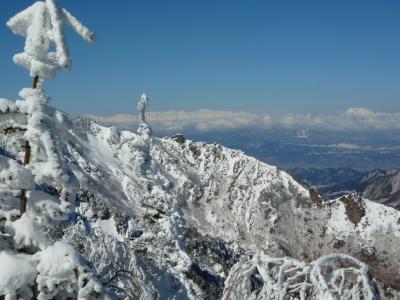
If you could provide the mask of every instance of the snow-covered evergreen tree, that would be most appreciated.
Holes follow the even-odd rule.
[[[108,299],[105,289],[80,256],[78,251],[64,242],[58,241],[51,232],[53,227],[61,221],[68,219],[73,211],[76,195],[79,188],[77,180],[63,157],[63,149],[57,145],[54,136],[54,128],[62,122],[62,117],[46,105],[50,98],[40,85],[35,84],[34,88],[25,88],[20,93],[22,99],[14,103],[4,100],[0,101],[1,111],[5,113],[17,113],[21,116],[19,125],[14,121],[10,123],[10,132],[17,130],[24,132],[23,137],[11,138],[10,142],[20,148],[16,159],[0,156],[0,299]],[[63,27],[63,22],[67,22],[87,41],[94,42],[94,35],[67,11],[58,7],[54,0],[37,2],[11,19],[7,24],[15,34],[24,36],[26,40],[24,52],[14,56],[15,63],[26,68],[35,79],[34,83],[40,83],[45,79],[53,78],[59,69],[72,67]],[[24,166],[16,161],[24,155],[22,148],[27,140],[31,149],[30,163]],[[23,197],[27,200],[28,209],[19,211],[16,206],[22,190]],[[48,52],[51,46],[55,46],[56,52]]]

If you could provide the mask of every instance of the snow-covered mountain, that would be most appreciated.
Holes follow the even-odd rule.
[[[143,123],[137,134],[99,125],[84,118],[74,117],[47,106],[42,106],[39,120],[23,109],[30,97],[43,98],[43,92],[28,89],[21,94],[28,99],[16,103],[1,101],[1,157],[3,164],[3,198],[1,212],[5,219],[1,229],[8,242],[0,244],[14,260],[16,255],[32,255],[36,258],[58,246],[61,253],[73,252],[76,261],[89,270],[94,285],[99,283],[111,296],[132,299],[272,299],[284,291],[288,297],[299,297],[303,293],[307,299],[328,299],[328,295],[345,299],[378,299],[377,284],[382,298],[395,299],[399,285],[400,255],[397,250],[400,245],[400,213],[393,209],[352,196],[324,203],[315,193],[311,193],[279,168],[265,164],[238,151],[225,148],[219,145],[190,141],[181,136],[170,138],[158,138],[152,135],[147,123]],[[32,162],[24,168],[21,164],[27,133],[37,130],[39,125],[46,134],[31,138]],[[18,211],[20,188],[27,191],[27,211],[20,219]],[[71,201],[67,206],[62,200],[63,191],[59,189],[60,183],[68,187]],[[22,221],[35,226],[34,236],[28,236],[27,225],[19,226]],[[57,218],[57,207],[68,207],[61,210],[67,217]],[[59,174],[64,181],[49,180],[52,173]],[[18,184],[7,178],[10,172],[19,178]],[[31,270],[29,282],[34,287],[35,271]],[[6,286],[2,288],[0,275],[0,292],[8,291]],[[57,164],[46,163],[51,157]],[[278,278],[279,270],[286,273]],[[304,275],[294,277],[297,271]],[[16,286],[15,290],[28,289]]]
[[[253,299],[398,299],[400,295],[400,212],[353,195],[326,202],[314,191],[306,189],[284,171],[221,145],[190,141],[181,136],[157,138],[146,121],[145,110],[149,100],[144,94],[139,102],[140,124],[137,133],[99,125],[85,118],[73,117],[47,105],[50,99],[43,88],[43,80],[53,78],[59,70],[72,67],[64,30],[64,23],[69,24],[85,41],[94,42],[94,34],[54,0],[38,1],[6,23],[13,32],[26,38],[24,52],[14,55],[14,62],[28,70],[33,80],[33,88],[25,88],[20,93],[21,100],[13,101],[0,98],[0,299]]]

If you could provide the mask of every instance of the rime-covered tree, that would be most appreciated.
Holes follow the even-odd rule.
[[[62,123],[62,119],[55,117],[59,112],[46,106],[50,98],[41,87],[41,82],[45,79],[53,78],[58,70],[72,67],[63,27],[64,22],[69,23],[86,41],[94,41],[94,35],[67,11],[58,7],[54,0],[37,2],[11,19],[7,24],[14,33],[26,37],[25,51],[14,56],[14,62],[26,68],[34,79],[34,88],[24,88],[20,93],[22,99],[14,103],[4,100],[0,100],[0,108],[3,113],[24,116],[13,120],[12,127],[22,129],[12,142],[20,146],[29,146],[29,156],[17,150],[17,155],[25,164],[18,163],[16,159],[0,155],[0,299],[108,299],[108,294],[101,283],[87,266],[76,249],[64,242],[58,241],[56,236],[50,234],[51,228],[70,217],[74,207],[78,186],[77,179],[65,161],[62,149],[56,141],[62,137],[55,137],[54,128]],[[16,210],[15,201],[20,190],[27,209]],[[55,48],[56,52],[48,52],[51,47]]]
[[[19,103],[21,112],[25,112],[28,116],[28,124],[26,134],[25,154],[32,151],[32,155],[24,155],[30,159],[24,161],[26,165],[32,162],[38,164],[40,160],[37,154],[41,152],[47,153],[47,162],[41,162],[35,175],[39,184],[49,181],[61,191],[61,200],[65,203],[68,192],[68,178],[63,174],[60,162],[55,152],[51,136],[51,131],[43,121],[46,119],[45,108],[50,98],[41,88],[42,80],[54,78],[57,72],[62,69],[70,69],[72,64],[64,30],[64,23],[68,24],[86,41],[95,43],[95,35],[65,9],[59,8],[55,0],[36,1],[32,6],[31,6],[14,16],[7,22],[7,26],[17,35],[26,37],[24,52],[15,55],[13,60],[16,64],[26,68],[34,79],[33,84],[33,89],[23,89],[19,94],[25,101]],[[21,215],[26,209],[26,200],[25,193],[23,189],[21,199]],[[55,52],[49,51],[53,47]],[[64,204],[65,208],[70,204]]]

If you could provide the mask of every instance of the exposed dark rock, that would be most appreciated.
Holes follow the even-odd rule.
[[[177,134],[171,138],[174,141],[180,144],[184,144],[186,140],[184,136],[181,134]]]
[[[349,219],[353,224],[357,225],[365,215],[365,210],[363,206],[362,207],[361,198],[358,196],[354,195],[351,195],[340,198],[340,201],[344,203],[346,209],[346,213]]]
[[[323,201],[322,198],[317,192],[314,188],[310,188],[309,190],[310,196],[310,200],[314,203],[318,205],[322,205]]]
[[[204,295],[204,299],[216,300],[221,298],[224,285],[224,279],[219,276],[214,275],[210,273],[206,270],[201,269],[198,264],[194,263],[188,272],[186,272],[186,276],[190,279],[203,291]]]

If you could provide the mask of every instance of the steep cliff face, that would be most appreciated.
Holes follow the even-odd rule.
[[[67,218],[42,228],[53,242],[64,241],[75,247],[98,275],[103,286],[119,297],[150,299],[154,298],[171,299],[219,299],[223,297],[226,279],[243,267],[239,264],[248,253],[264,252],[269,257],[289,256],[298,261],[311,262],[331,253],[342,253],[350,255],[369,266],[381,289],[399,288],[400,268],[400,235],[400,212],[353,196],[323,203],[310,197],[310,193],[285,172],[247,156],[239,151],[228,149],[216,144],[208,144],[186,140],[182,137],[160,138],[149,135],[149,131],[136,133],[103,127],[84,118],[76,118],[53,109],[47,108],[47,126],[59,164],[68,175],[76,190],[75,208]],[[27,124],[26,116],[16,111],[11,113],[4,110],[1,119],[3,132],[0,136],[3,156],[17,162],[22,156],[23,129]],[[42,192],[41,196],[56,192],[54,187],[37,184],[29,189]],[[249,293],[256,293],[263,288],[261,282]],[[28,198],[28,212],[33,208],[33,202]],[[259,273],[269,267],[259,265]]]

